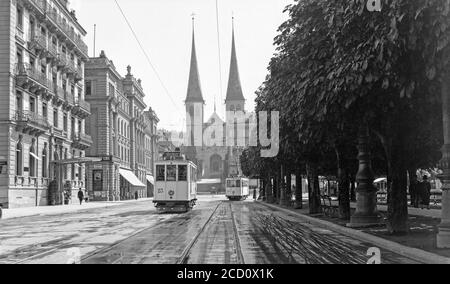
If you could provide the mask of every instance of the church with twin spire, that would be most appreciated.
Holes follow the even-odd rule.
[[[190,71],[188,83],[187,94],[185,102],[187,118],[186,123],[187,136],[189,141],[187,146],[182,147],[182,151],[186,158],[196,163],[199,171],[198,177],[199,181],[198,186],[198,191],[225,190],[225,181],[227,177],[241,175],[240,156],[245,148],[239,143],[241,146],[227,146],[226,133],[228,117],[224,121],[216,111],[216,106],[214,106],[214,112],[205,123],[204,109],[205,103],[202,91],[196,50],[195,37],[195,30],[193,25]],[[228,116],[230,113],[241,112],[245,113],[245,99],[242,88],[240,79],[236,49],[234,25],[233,23],[232,36],[231,57],[227,91],[225,103],[225,109]],[[204,137],[211,137],[224,141],[219,145],[204,145],[203,141]],[[214,125],[220,125],[224,133],[217,133],[212,130]],[[245,141],[248,141],[247,130],[245,136]],[[234,134],[237,140],[237,130]],[[233,130],[238,126],[234,125]]]

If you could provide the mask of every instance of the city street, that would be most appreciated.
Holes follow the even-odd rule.
[[[370,258],[367,254],[368,249],[374,246],[301,221],[297,216],[278,211],[252,201],[238,202],[229,202],[222,196],[201,196],[197,206],[193,211],[185,214],[157,214],[151,201],[135,202],[107,208],[100,208],[58,215],[26,217],[0,221],[0,263],[133,263],[168,264],[172,263],[195,264],[276,264],[303,263],[366,263]],[[412,260],[381,249],[381,263],[415,263]]]

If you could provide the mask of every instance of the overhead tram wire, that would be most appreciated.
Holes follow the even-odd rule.
[[[161,78],[155,67],[152,63],[149,56],[143,46],[132,26],[123,10],[117,0],[114,0],[117,6],[125,21],[133,35],[138,44],[146,59],[148,63],[154,72],[156,76],[167,95],[170,99],[175,108],[182,113],[179,108],[170,94],[170,93]]]

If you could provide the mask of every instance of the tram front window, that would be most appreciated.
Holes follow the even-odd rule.
[[[175,165],[168,165],[167,168],[167,181],[176,181],[177,173],[176,168],[177,170],[177,166]]]
[[[185,165],[179,165],[178,168],[178,181],[187,181],[187,166]]]
[[[157,165],[156,168],[157,175],[156,180],[157,181],[165,181],[165,166],[163,165]]]
[[[228,180],[227,183],[227,187],[232,188],[236,188],[241,187],[241,185],[240,180]]]

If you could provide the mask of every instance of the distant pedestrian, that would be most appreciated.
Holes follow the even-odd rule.
[[[257,191],[256,187],[253,191],[253,199],[256,200],[257,198]]]
[[[138,200],[139,199],[139,195],[137,191],[135,193],[135,199]]]
[[[81,206],[84,198],[84,194],[81,188],[78,193],[78,198],[80,202],[80,204]]]
[[[428,209],[430,209],[431,188],[431,184],[428,181],[428,177],[426,176],[424,176],[420,188],[420,197],[421,199],[420,204],[420,208],[423,209],[426,207]]]
[[[2,219],[2,210],[3,204],[0,203],[0,219]]]

